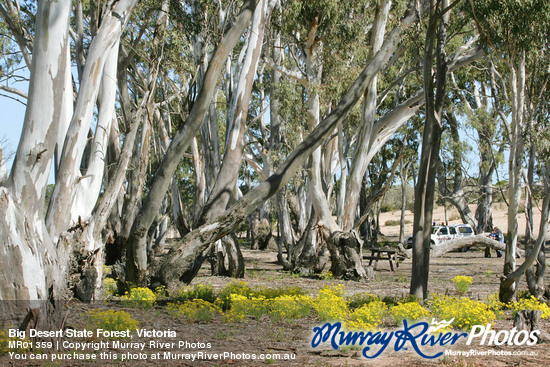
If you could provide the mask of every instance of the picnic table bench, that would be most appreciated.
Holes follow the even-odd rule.
[[[370,251],[372,255],[363,255],[363,260],[369,260],[369,266],[371,266],[373,261],[375,261],[373,269],[376,270],[379,260],[388,260],[389,262],[391,271],[395,271],[399,267],[399,263],[396,259],[396,254],[398,251],[397,249],[388,247],[370,247],[363,250],[367,252]]]

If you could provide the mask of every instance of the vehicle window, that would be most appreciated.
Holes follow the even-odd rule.
[[[432,234],[437,234],[437,232],[439,228],[440,227],[434,227],[432,230]]]
[[[441,228],[439,232],[438,233],[438,234],[443,235],[447,235],[448,233],[448,229],[446,228]]]
[[[459,227],[458,229],[460,233],[473,233],[473,229],[469,227]]]
[[[449,233],[452,234],[456,234],[456,229],[453,227],[449,227]]]

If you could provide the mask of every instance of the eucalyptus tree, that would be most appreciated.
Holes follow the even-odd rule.
[[[443,142],[443,146],[437,174],[438,188],[440,199],[450,203],[457,209],[463,223],[467,223],[474,228],[476,227],[476,221],[469,207],[469,192],[465,192],[465,169],[463,159],[468,150],[469,146],[461,140],[459,129],[459,122],[453,111],[445,111],[444,119],[447,123],[444,127],[442,136]],[[448,156],[442,156],[448,151]],[[452,184],[447,181],[452,180]]]
[[[417,12],[412,5],[398,24],[387,34],[379,51],[374,54],[363,71],[347,91],[340,101],[331,111],[298,146],[277,170],[274,174],[246,194],[216,219],[192,231],[181,240],[160,263],[155,264],[154,268],[158,270],[158,276],[163,283],[170,284],[180,281],[189,282],[197,273],[204,259],[201,255],[210,244],[232,230],[253,211],[259,205],[276,193],[281,187],[285,185],[301,166],[307,158],[334,130],[345,118],[353,107],[363,95],[368,85],[374,76],[380,72],[390,59],[399,44],[404,30],[415,22]],[[359,273],[364,271],[355,260],[349,261],[344,254],[343,261],[346,271]]]
[[[340,68],[350,66],[350,56],[362,58],[359,44],[364,38],[366,28],[371,16],[367,11],[368,2],[337,2],[329,0],[320,2],[287,1],[282,3],[282,10],[275,27],[286,40],[289,56],[285,65],[278,60],[277,64],[268,59],[268,64],[275,70],[296,82],[296,87],[304,90],[302,103],[306,106],[305,118],[301,118],[306,129],[310,131],[318,124],[324,111],[330,111],[330,100],[326,88],[322,86],[330,76],[326,76]],[[307,187],[307,203],[300,204],[307,209],[301,211],[315,216],[309,220],[310,224],[302,234],[298,246],[292,250],[294,267],[308,273],[315,266],[316,259],[327,250],[322,247],[328,238],[326,234],[338,229],[330,208],[330,187],[332,183],[331,162],[335,162],[337,150],[336,138],[325,144],[324,154],[317,148],[308,163],[308,178],[303,182]],[[327,73],[325,69],[327,63],[331,63],[332,69]],[[349,46],[350,42],[357,46],[353,52]],[[340,85],[342,81],[330,79],[332,83]],[[349,60],[342,63],[342,58]]]
[[[429,17],[425,41],[423,64],[423,78],[425,90],[425,117],[426,121],[424,127],[418,181],[415,188],[415,201],[413,231],[412,273],[410,287],[410,293],[420,299],[427,298],[428,286],[430,243],[435,186],[435,178],[438,161],[442,130],[444,105],[446,93],[446,80],[448,69],[445,47],[450,16],[450,2],[445,0],[436,2],[432,0],[430,4]],[[435,81],[433,70],[434,56],[436,60]]]
[[[476,62],[473,66],[452,74],[451,78],[453,86],[451,98],[457,108],[451,113],[455,114],[451,118],[467,120],[465,129],[474,131],[477,136],[477,149],[479,153],[479,166],[477,184],[477,204],[474,218],[472,224],[478,233],[491,231],[493,227],[492,216],[493,180],[496,170],[502,159],[502,154],[505,147],[505,143],[502,138],[503,129],[499,128],[499,114],[490,101],[494,75],[490,63],[486,61]],[[461,200],[460,190],[454,190],[455,201]],[[453,155],[454,165],[463,166],[457,159],[458,155]],[[460,175],[454,175],[455,185],[463,186],[456,182],[457,178],[461,180]]]
[[[240,39],[243,32],[249,25],[256,3],[252,1],[247,1],[231,24],[231,25],[217,45],[212,55],[206,72],[203,78],[203,84],[184,123],[180,125],[171,142],[157,170],[151,183],[150,189],[134,222],[128,242],[132,250],[132,256],[126,260],[126,269],[128,280],[135,284],[147,284],[148,269],[147,246],[147,233],[159,210],[172,178],[181,158],[191,144],[196,134],[202,125],[216,89],[223,65],[230,52]],[[200,258],[201,265],[204,258]]]
[[[227,122],[225,147],[222,162],[214,184],[199,220],[199,225],[212,220],[224,212],[230,201],[238,199],[237,190],[237,180],[244,157],[245,135],[248,126],[247,119],[253,84],[255,79],[263,43],[267,19],[274,5],[274,1],[261,0],[257,4],[252,18],[245,49],[243,49],[244,55],[241,62],[237,63],[235,71],[237,75],[235,78],[231,75],[227,77],[234,80],[234,85],[230,93],[231,98],[230,107],[227,114]],[[243,277],[244,273],[244,262],[236,238],[228,238],[221,242],[221,248],[217,253],[222,253],[230,264],[224,274]]]
[[[95,157],[91,159],[88,174],[81,172],[80,165],[86,145],[96,103],[100,103],[98,114],[98,125],[113,119],[117,56],[121,34],[137,1],[124,0],[102,10],[100,25],[96,29],[86,50],[82,71],[82,80],[74,94],[71,73],[71,18],[72,10],[70,2],[42,1],[33,9],[36,25],[31,44],[28,39],[18,42],[23,54],[31,55],[29,92],[23,130],[12,169],[0,188],[1,244],[2,270],[0,274],[0,295],[3,300],[23,300],[35,322],[45,324],[57,322],[62,300],[68,291],[69,260],[73,253],[85,253],[94,257],[101,245],[92,240],[82,244],[63,240],[71,227],[82,223],[82,216],[91,214],[89,207],[79,204],[78,191],[85,187],[90,187],[89,201],[97,200],[99,192],[92,183],[97,179],[96,175],[103,177],[103,168],[93,169]],[[44,217],[44,200],[56,144],[60,148],[59,162],[54,191],[56,197],[48,212],[48,226]],[[103,204],[98,207],[91,222],[103,226],[112,206],[111,196],[108,191]],[[5,22],[20,18],[18,12],[1,13]],[[97,143],[106,141],[101,129],[96,129],[94,139]],[[9,30],[16,34],[23,34],[22,30],[14,26]],[[36,318],[42,311],[53,316]],[[12,313],[16,318],[26,307]],[[105,147],[95,154],[105,154]],[[113,184],[110,191],[117,191]],[[61,214],[60,207],[67,211]],[[133,141],[129,133],[128,142]],[[59,192],[65,193],[61,199]]]
[[[510,302],[515,298],[517,290],[517,275],[515,257],[518,240],[518,210],[521,193],[522,165],[525,147],[525,136],[527,123],[526,110],[526,96],[527,80],[526,65],[530,55],[535,52],[539,52],[548,41],[550,4],[546,1],[506,1],[496,2],[487,0],[471,4],[471,13],[476,22],[480,34],[486,45],[494,51],[491,55],[497,78],[492,102],[498,110],[503,123],[506,127],[510,146],[508,176],[508,225],[507,244],[505,256],[504,275],[501,281],[500,298],[502,302]]]
[[[548,148],[550,144],[550,137],[548,133],[549,100],[548,93],[550,78],[550,62],[548,58],[548,45],[543,45],[540,49],[535,51],[529,56],[527,69],[530,77],[526,91],[526,106],[528,121],[528,133],[527,137],[528,155],[528,164],[526,178],[526,203],[525,207],[526,221],[526,230],[525,243],[527,256],[530,257],[532,252],[538,253],[535,262],[526,271],[526,278],[530,293],[538,298],[544,297],[549,298],[544,281],[546,270],[546,261],[545,246],[538,243],[541,236],[545,237],[546,230],[541,226],[536,239],[534,233],[533,206],[542,211],[541,223],[544,219],[544,215],[548,216],[548,207],[544,207],[545,199],[548,194],[548,178],[546,170],[548,170]],[[536,186],[535,181],[538,177],[539,184],[543,180],[544,190]],[[539,207],[536,202],[540,202],[541,196],[543,205]]]

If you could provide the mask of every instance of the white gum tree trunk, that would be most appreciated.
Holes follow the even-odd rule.
[[[118,39],[114,46],[106,53],[105,67],[103,72],[99,94],[99,105],[100,105],[97,124],[88,165],[85,175],[81,177],[77,187],[76,194],[71,210],[71,222],[76,222],[79,216],[82,218],[89,218],[96,203],[102,186],[103,181],[108,142],[112,123],[115,118],[115,105],[117,80],[118,46]]]
[[[62,150],[58,176],[46,218],[46,223],[55,242],[61,232],[66,229],[79,214],[73,210],[75,199],[79,184],[83,180],[80,170],[81,161],[86,145],[87,135],[90,129],[95,106],[102,82],[105,65],[109,57],[104,56],[117,46],[124,26],[138,0],[121,0],[116,5],[114,9],[106,14],[102,21],[101,25],[89,48],[83,72],[83,78],[76,101],[74,110]]]
[[[525,65],[526,61],[525,52],[524,50],[518,58],[517,66],[510,60],[510,76],[512,111],[512,117],[510,127],[510,146],[509,167],[508,171],[509,177],[508,200],[508,231],[506,241],[506,245],[504,271],[504,277],[508,276],[516,270],[516,262],[515,258],[518,239],[518,208],[521,197],[521,174],[524,150],[523,125],[523,112],[525,100]],[[517,291],[517,287],[513,277],[509,277],[501,282],[499,297],[502,302],[511,302],[515,297]]]
[[[368,159],[368,155],[371,148],[371,141],[374,131],[375,116],[377,99],[377,76],[375,75],[368,86],[364,96],[364,102],[361,120],[361,126],[356,148],[350,170],[350,174],[347,183],[346,197],[342,222],[342,229],[349,232],[353,227],[355,219],[356,209],[358,204],[362,181],[369,163],[372,158]],[[370,53],[372,58],[381,48],[385,33],[385,29],[391,1],[381,1],[377,8],[377,12],[372,31],[371,42],[372,44]]]
[[[210,221],[222,213],[227,207],[236,186],[239,169],[242,163],[245,139],[244,138],[247,125],[248,108],[253,84],[262,47],[265,28],[265,21],[269,11],[268,0],[260,0],[256,7],[252,18],[246,51],[235,87],[231,104],[230,117],[223,161],[209,199],[205,207],[200,223]]]
[[[8,177],[8,172],[6,166],[4,156],[2,150],[0,146],[0,186],[2,186],[7,179]]]
[[[65,118],[69,109],[64,94],[73,92],[65,90],[66,78],[70,78],[69,29],[70,1],[41,1],[38,5],[37,24],[31,69],[31,78],[23,131],[10,175],[0,188],[0,289],[0,300],[25,300],[30,302],[11,314],[3,313],[20,319],[25,308],[35,309],[48,304],[47,300],[56,301],[60,296],[60,286],[62,275],[57,270],[57,250],[50,238],[43,219],[44,198],[60,121]]]
[[[34,317],[34,322],[43,326],[55,324],[61,308],[57,307],[59,300],[64,299],[68,290],[67,278],[69,263],[69,257],[76,245],[66,241],[56,242],[60,234],[68,229],[67,223],[52,219],[53,226],[46,224],[44,217],[44,199],[55,148],[71,120],[76,125],[87,125],[81,112],[93,110],[96,98],[84,100],[90,96],[90,87],[81,86],[82,95],[73,113],[73,92],[71,80],[71,67],[69,29],[71,1],[39,1],[36,17],[36,30],[32,55],[30,85],[24,124],[14,163],[9,177],[0,186],[0,292],[0,300],[19,300],[27,303],[11,314],[15,322],[21,321],[21,311],[43,307],[38,318]],[[105,33],[104,42],[97,42],[87,65],[88,74],[94,87],[102,81],[105,51],[120,38],[121,30],[137,0],[122,0],[106,14],[100,32]],[[72,153],[83,152],[89,126],[83,130],[84,142],[69,138],[62,160],[66,157],[76,161]],[[62,161],[59,167],[56,189],[64,177],[68,177],[67,166]],[[81,164],[79,159],[75,164],[78,170]],[[114,115],[110,111],[109,122]],[[61,202],[57,201],[50,209]]]
[[[323,66],[321,57],[323,45],[322,41],[318,39],[317,30],[318,26],[318,22],[311,22],[308,32],[306,47],[306,68],[308,84],[307,92],[308,96],[307,104],[308,106],[307,117],[309,130],[313,130],[320,122],[320,97],[318,92],[321,82]],[[339,228],[331,214],[326,194],[323,189],[321,173],[322,157],[321,147],[319,147],[312,153],[310,162],[311,166],[308,172],[309,181],[310,181],[309,193],[313,207],[314,207],[318,225],[325,227],[331,232],[339,230]],[[314,251],[316,246],[315,236],[312,236]]]

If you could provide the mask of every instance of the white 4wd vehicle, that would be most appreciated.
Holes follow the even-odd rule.
[[[446,241],[453,239],[457,237],[457,229],[453,226],[449,226],[444,225],[440,226],[432,226],[431,242],[430,240],[432,246],[437,246]]]
[[[474,235],[475,234],[473,229],[470,225],[466,224],[460,224],[458,225],[437,225],[432,227],[431,241],[431,247],[438,246],[444,242],[452,239]],[[413,240],[411,235],[406,240],[406,248],[411,248]]]

